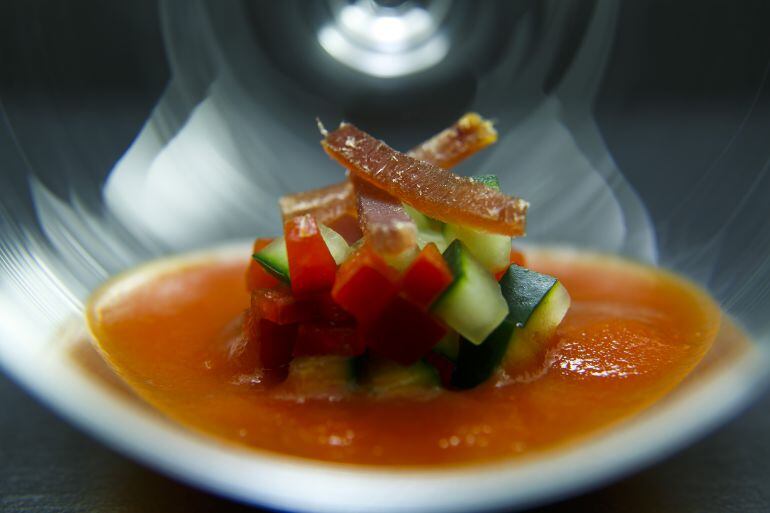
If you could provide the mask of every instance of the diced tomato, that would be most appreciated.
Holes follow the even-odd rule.
[[[515,264],[524,267],[525,265],[525,257],[523,253],[513,248],[512,247],[510,254],[509,260],[511,264]],[[495,274],[496,281],[500,281],[505,274],[508,269],[507,268],[502,270]]]
[[[244,333],[247,343],[246,351],[251,359],[257,363],[256,367],[264,372],[265,377],[275,381],[285,378],[288,371],[288,365],[292,358],[293,349],[297,334],[297,325],[280,325],[259,317],[251,310],[246,315],[244,322]]]
[[[452,377],[455,367],[455,363],[445,356],[437,352],[430,351],[425,357],[425,361],[435,368],[439,375],[443,388],[452,388]]]
[[[324,322],[312,322],[299,325],[293,356],[310,356],[329,355],[356,356],[362,354],[365,348],[363,340],[358,334],[355,325],[340,326]]]
[[[337,267],[335,262],[320,232],[316,220],[309,214],[290,219],[285,225],[285,236],[292,290],[296,296],[306,296],[330,290],[334,283]]]
[[[401,281],[401,290],[404,295],[423,308],[427,308],[453,281],[453,275],[445,260],[434,243],[428,243],[405,272]]]
[[[296,299],[287,286],[279,286],[272,289],[257,289],[252,292],[251,301],[251,310],[259,317],[280,325],[291,324],[316,320],[321,316],[318,301],[313,299]]]
[[[396,271],[388,266],[384,259],[368,247],[364,246],[359,250],[347,261],[340,266],[332,291],[332,297],[336,303],[352,315],[360,322],[367,322],[377,318],[388,303],[398,292],[397,282],[398,278]]]
[[[333,325],[350,325],[355,324],[355,318],[338,304],[334,300],[330,294],[323,294],[318,299],[318,306],[321,318]]]
[[[395,296],[375,321],[365,327],[365,336],[367,345],[373,352],[404,365],[411,365],[427,354],[446,333],[446,328],[442,325],[421,307],[400,296]]]
[[[280,283],[278,279],[268,273],[257,261],[252,258],[249,263],[246,274],[246,286],[248,291],[252,291],[259,288],[271,288],[276,286]],[[254,243],[252,253],[253,255],[269,244],[273,240],[268,238],[258,238]]]

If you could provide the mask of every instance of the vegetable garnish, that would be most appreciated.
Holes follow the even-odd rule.
[[[457,389],[473,388],[492,377],[498,368],[518,368],[553,334],[569,304],[569,296],[556,279],[529,271],[522,273],[512,260],[523,264],[521,254],[511,248],[511,237],[523,234],[527,203],[501,193],[497,176],[487,174],[468,179],[445,170],[497,139],[491,123],[474,114],[470,114],[408,154],[402,154],[348,123],[325,135],[322,147],[348,169],[348,179],[343,183],[282,198],[280,203],[285,222],[283,237],[256,241],[247,283],[253,295],[244,333],[248,345],[255,347],[262,370],[283,377],[290,367],[302,375],[291,381],[293,389],[307,385],[309,374],[323,368],[320,358],[330,358],[338,372],[318,379],[349,386],[349,368],[368,368],[361,383],[382,381],[378,368],[395,376],[399,390],[413,390],[414,383]],[[533,322],[514,316],[521,308],[533,312]],[[345,365],[338,358],[355,358],[360,363]],[[279,336],[285,337],[285,347],[280,348]],[[371,357],[381,363],[368,366]],[[355,225],[345,227],[342,218]],[[303,359],[294,366],[292,358]]]
[[[529,203],[519,198],[513,198],[479,183],[423,161],[418,160],[395,150],[349,123],[342,123],[339,128],[330,133],[323,139],[322,144],[327,153],[358,177],[385,191],[430,217],[446,222],[460,224],[488,232],[514,236],[524,235],[526,213]]]

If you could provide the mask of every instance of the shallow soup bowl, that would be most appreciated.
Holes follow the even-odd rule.
[[[291,511],[459,511],[519,507],[551,501],[609,482],[673,453],[735,415],[764,389],[770,361],[770,172],[770,86],[767,79],[770,48],[759,16],[732,6],[730,15],[699,4],[700,24],[689,24],[690,1],[658,11],[649,4],[504,2],[477,4],[454,2],[362,2],[208,3],[200,2],[90,6],[89,17],[64,7],[57,17],[43,16],[33,3],[19,3],[14,28],[3,38],[5,66],[14,80],[0,82],[3,182],[0,191],[0,366],[36,398],[94,437],[153,468],[194,486],[246,502]],[[331,464],[236,447],[190,431],[162,416],[133,395],[96,353],[82,316],[88,296],[99,284],[127,268],[188,250],[206,258],[249,254],[249,239],[280,232],[277,196],[339,181],[341,170],[320,151],[316,117],[329,126],[348,119],[403,150],[471,109],[495,119],[500,138],[494,146],[457,169],[462,174],[497,172],[503,189],[526,198],[531,203],[526,247],[559,246],[614,254],[681,273],[708,290],[725,311],[721,332],[708,354],[678,388],[644,412],[580,441],[524,458],[480,465],[399,469]],[[746,36],[718,42],[708,36],[726,23]],[[46,29],[30,37],[22,28],[33,21]],[[749,341],[737,343],[739,330],[749,334]]]

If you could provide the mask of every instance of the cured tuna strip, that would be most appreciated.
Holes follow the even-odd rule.
[[[425,161],[445,169],[451,168],[480,150],[497,141],[497,133],[493,126],[491,121],[484,119],[476,113],[467,113],[454,124],[408,152],[408,155],[418,160]]]
[[[378,253],[396,255],[415,246],[417,233],[416,225],[406,212],[399,200],[382,190],[355,176],[351,176],[350,179],[356,192],[359,223],[367,240]]]
[[[490,121],[484,119],[476,113],[468,113],[451,126],[411,150],[408,155],[444,168],[450,168],[497,140],[497,134]],[[355,218],[358,209],[351,185],[348,180],[329,186],[282,197],[279,201],[284,221],[285,222],[294,217],[309,213],[313,214],[318,222],[329,225],[339,219],[348,216]]]
[[[400,200],[381,189],[351,175],[350,180],[353,184],[357,195],[357,209],[361,228],[374,249],[383,254],[397,254],[415,247],[417,230],[415,224],[405,211]],[[490,122],[482,119],[478,114],[470,113],[464,116],[456,123],[409,152],[410,157],[429,162],[439,167],[448,168],[455,165],[480,149],[496,141],[498,135]]]
[[[442,221],[461,224],[489,232],[520,237],[524,232],[528,203],[522,199],[510,197],[465,177],[461,177],[437,166],[400,153],[349,123],[342,123],[338,129],[328,133],[322,141],[322,145],[329,155],[340,163],[356,176],[383,190],[426,215]]]
[[[279,203],[284,221],[309,213],[313,215],[318,223],[327,224],[345,215],[356,216],[356,204],[352,185],[347,180],[339,183],[324,187],[281,197]]]

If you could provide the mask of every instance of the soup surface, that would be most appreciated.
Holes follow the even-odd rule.
[[[238,332],[241,314],[250,301],[243,284],[244,261],[229,254],[167,261],[146,266],[109,282],[91,300],[87,314],[91,330],[108,362],[140,396],[171,418],[191,428],[243,446],[328,461],[382,465],[425,465],[474,463],[525,456],[576,440],[629,417],[652,404],[681,382],[707,352],[720,327],[721,311],[707,295],[686,281],[667,272],[609,257],[564,250],[535,250],[527,253],[527,267],[560,279],[572,296],[572,306],[549,347],[548,357],[539,366],[505,380],[493,380],[469,391],[447,391],[411,399],[377,399],[361,394],[325,399],[304,398],[281,385],[267,387],[231,365],[221,347]]]

